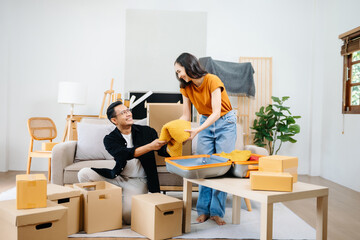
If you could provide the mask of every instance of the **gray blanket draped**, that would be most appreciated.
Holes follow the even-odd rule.
[[[214,60],[210,57],[199,58],[200,63],[208,73],[214,74],[218,76],[223,82],[225,86],[227,93],[231,96],[240,96],[255,97],[255,86],[253,76],[254,70],[251,63],[237,63]]]

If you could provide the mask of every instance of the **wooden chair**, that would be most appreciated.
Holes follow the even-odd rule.
[[[28,119],[27,123],[30,136],[31,136],[29,150],[28,154],[27,173],[28,174],[30,173],[31,161],[33,157],[38,158],[48,158],[48,180],[51,181],[51,151],[33,151],[33,146],[34,140],[42,141],[44,140],[48,140],[51,142],[57,136],[57,132],[55,124],[50,118],[44,117],[34,117],[29,119]]]

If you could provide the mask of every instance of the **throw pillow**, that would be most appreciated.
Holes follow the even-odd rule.
[[[104,122],[92,122],[81,122],[77,124],[78,139],[75,160],[93,160],[114,159],[107,151],[104,146],[103,141],[104,137],[112,131],[114,130],[115,126],[108,121],[107,120],[108,124],[104,124]]]

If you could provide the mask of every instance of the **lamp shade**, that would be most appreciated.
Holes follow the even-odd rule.
[[[86,102],[86,88],[83,84],[76,82],[59,82],[58,97],[58,103],[77,104],[85,104]]]

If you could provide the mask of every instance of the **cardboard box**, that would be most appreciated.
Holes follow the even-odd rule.
[[[293,177],[294,179],[293,183],[297,182],[297,178],[298,174],[297,175],[298,163],[298,158],[296,157],[274,155],[273,155],[271,156],[261,157],[259,160],[259,171],[270,172],[286,172],[290,173]]]
[[[158,136],[160,136],[161,130],[164,125],[170,121],[178,119],[182,116],[183,112],[183,105],[178,103],[147,103],[146,108],[147,106],[147,117],[148,125],[153,128],[157,131]],[[191,141],[187,141],[183,146],[183,156],[191,155]],[[155,151],[155,156],[157,165],[166,165],[164,157],[160,156]]]
[[[39,208],[19,210],[16,209],[16,200],[10,200],[6,201],[0,201],[0,239],[7,240],[67,240],[67,208],[49,201],[48,200],[46,208]]]
[[[42,151],[52,151],[53,147],[57,144],[59,143],[53,142],[45,142],[43,143],[42,144]]]
[[[69,235],[77,233],[80,231],[80,199],[81,191],[71,188],[53,184],[47,184],[47,196],[48,200],[66,207],[68,208],[68,219],[67,224],[68,222],[67,230]]]
[[[254,171],[250,173],[251,190],[258,190],[279,191],[284,191],[291,192],[293,188],[293,177],[290,173],[274,172],[266,172]]]
[[[38,208],[46,207],[47,191],[47,180],[44,174],[24,174],[20,175],[16,175],[16,190],[17,194],[16,197],[17,209],[21,209]]]
[[[183,201],[160,193],[155,193],[151,194],[136,195],[132,197],[131,228],[134,231],[151,239],[164,239],[182,235],[182,223]]]
[[[122,228],[122,188],[119,187],[104,181],[99,182],[79,183],[74,184],[74,189],[80,189],[83,195],[84,207],[84,231],[89,234],[90,233],[112,230]]]

